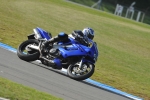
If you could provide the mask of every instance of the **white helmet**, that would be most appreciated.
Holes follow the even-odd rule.
[[[82,33],[90,39],[93,39],[94,37],[94,30],[93,29],[88,27],[89,28],[84,28],[82,32],[84,32]]]

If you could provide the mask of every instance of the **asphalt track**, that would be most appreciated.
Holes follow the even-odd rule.
[[[107,90],[98,86],[92,84],[88,81],[78,81],[71,79],[67,76],[65,72],[56,70],[53,69],[40,64],[37,62],[26,62],[19,59],[16,54],[0,47],[0,76],[8,79],[23,85],[34,88],[41,91],[46,92],[53,95],[63,99],[66,100],[133,100],[133,98],[128,98],[124,95],[119,95],[119,94],[112,91]],[[141,98],[135,97],[134,100],[142,100]]]

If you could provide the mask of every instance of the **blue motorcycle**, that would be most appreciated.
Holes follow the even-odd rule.
[[[94,42],[91,40],[88,42],[89,46],[86,46],[81,44],[70,36],[68,38],[69,41],[65,42],[60,42],[52,44],[52,46],[47,48],[47,52],[46,53],[44,52],[43,54],[42,49],[43,49],[42,44],[43,42],[48,40],[53,37],[52,36],[50,33],[38,27],[34,29],[33,30],[33,34],[31,34],[28,36],[28,40],[25,41],[20,44],[17,50],[17,54],[19,58],[25,61],[31,61],[40,60],[42,63],[43,64],[49,67],[56,68],[54,69],[59,69],[63,68],[67,69],[67,73],[70,78],[77,80],[83,80],[88,78],[92,76],[94,72],[95,66],[98,56],[98,51],[96,42]]]

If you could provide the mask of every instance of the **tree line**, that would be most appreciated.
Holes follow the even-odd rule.
[[[135,2],[135,3],[134,7],[138,10],[142,11],[146,13],[149,12],[150,14],[150,0],[101,0],[101,2],[102,6],[104,2],[107,3],[109,3],[110,5],[110,3],[114,5],[118,4],[128,7],[134,2]],[[89,2],[90,3],[93,1],[94,2],[98,2],[99,0],[69,0],[72,1],[83,4],[89,6],[90,6]]]
[[[130,6],[134,1],[135,3],[134,7],[141,10],[145,12],[149,12],[148,11],[150,12],[150,0],[102,0],[103,3],[103,1],[111,3],[115,4],[113,3],[118,4],[126,6]],[[100,0],[92,0],[96,2]]]

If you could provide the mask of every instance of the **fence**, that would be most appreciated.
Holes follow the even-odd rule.
[[[116,14],[116,11],[117,5],[121,5],[120,6],[118,9],[117,15],[131,19],[137,21],[145,23],[150,24],[150,14],[149,12],[145,13],[146,12],[142,10],[137,8],[134,8],[134,2],[131,4],[127,4],[123,5],[117,4],[118,3],[114,1],[113,3],[113,1],[109,2],[109,0],[105,0],[101,1],[100,11],[101,10],[114,14]],[[94,8],[98,9],[97,7]]]
[[[87,6],[92,7],[96,9],[97,9],[108,12],[109,13],[115,14],[119,16],[125,17],[133,20],[145,23],[150,24],[150,14],[149,12],[145,13],[146,12],[142,10],[137,8],[134,8],[135,3],[134,2],[131,4],[126,4],[122,5],[118,4],[119,5],[121,6],[118,8],[118,12],[116,12],[117,6],[117,2],[116,1],[118,0],[88,0],[92,2],[89,3],[88,1],[86,3],[86,0],[79,0],[79,3],[78,0],[71,0],[69,1],[74,1],[74,2],[82,4]]]

